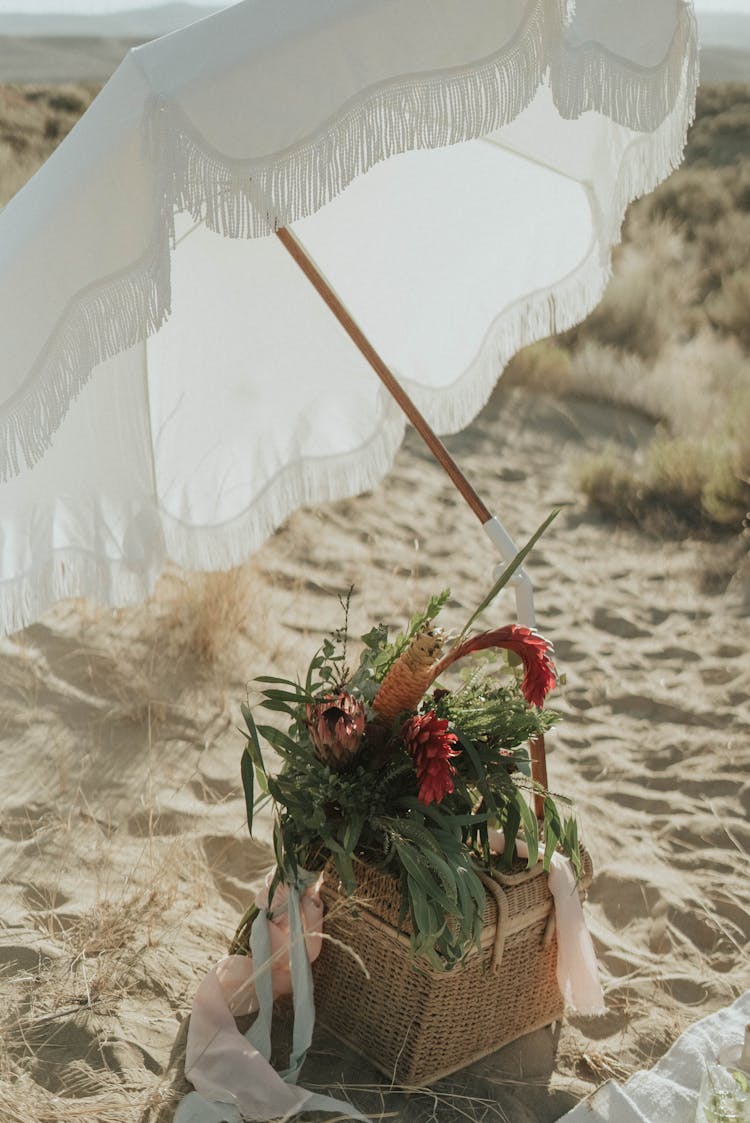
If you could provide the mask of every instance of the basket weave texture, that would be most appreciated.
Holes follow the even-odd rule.
[[[565,1007],[556,979],[557,946],[553,902],[541,863],[531,870],[495,871],[483,878],[487,894],[480,952],[475,948],[461,965],[442,973],[410,954],[408,922],[399,931],[400,887],[397,877],[357,862],[357,892],[354,898],[345,898],[332,862],[325,869],[321,893],[326,908],[325,931],[332,939],[325,939],[314,969],[317,1018],[327,1029],[362,1055],[396,1084],[426,1085],[461,1068],[525,1034],[559,1020]],[[591,881],[592,869],[589,854],[581,848],[584,874],[580,888],[582,896]],[[369,980],[347,947],[358,955],[369,971]]]

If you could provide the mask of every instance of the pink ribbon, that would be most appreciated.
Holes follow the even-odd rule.
[[[220,961],[201,982],[195,997],[187,1038],[185,1072],[198,1094],[183,1101],[177,1118],[185,1121],[207,1117],[206,1108],[216,1112],[210,1118],[237,1119],[241,1116],[260,1121],[290,1117],[315,1099],[311,1093],[284,1081],[259,1050],[236,1028],[235,1017],[259,1010],[258,990],[269,981],[262,978],[262,972],[270,971],[273,999],[292,992],[293,961],[288,888],[282,885],[275,892],[272,914],[268,916],[269,959],[256,969],[250,956],[229,956]],[[307,956],[311,963],[320,952],[323,908],[316,885],[305,890],[300,899],[299,911]],[[256,904],[264,911],[268,905],[268,887],[256,896]],[[224,1112],[219,1105],[232,1105],[233,1111]]]
[[[557,973],[558,984],[566,1004],[582,1015],[600,1015],[606,1012],[603,993],[599,978],[598,964],[592,940],[585,921],[574,872],[570,859],[556,851],[552,857],[548,879],[549,888],[554,900],[558,942]],[[490,851],[502,855],[505,845],[503,831],[489,830]],[[528,847],[522,839],[516,839],[516,850],[521,858],[528,858]]]

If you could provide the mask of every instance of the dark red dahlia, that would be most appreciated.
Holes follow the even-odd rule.
[[[414,760],[420,786],[418,796],[422,803],[438,803],[454,790],[453,777],[456,771],[450,760],[461,752],[454,748],[458,740],[456,735],[448,730],[448,720],[435,717],[435,710],[425,714],[412,716],[403,726],[402,735],[405,747]]]

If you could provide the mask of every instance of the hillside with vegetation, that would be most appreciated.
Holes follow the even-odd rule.
[[[580,460],[579,483],[592,505],[619,520],[630,520],[663,534],[708,533],[742,534],[750,504],[750,111],[750,86],[730,83],[701,88],[684,164],[659,189],[630,207],[606,296],[591,316],[572,332],[521,351],[507,370],[506,378],[529,389],[590,398],[631,407],[657,422],[653,439],[631,456],[615,445]]]

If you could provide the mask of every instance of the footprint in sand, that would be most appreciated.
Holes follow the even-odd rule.
[[[594,626],[600,630],[625,639],[645,638],[652,634],[649,630],[642,628],[626,617],[603,606],[597,608],[594,612],[592,620]]]
[[[125,824],[129,834],[139,837],[167,837],[190,833],[195,824],[195,817],[179,812],[166,809],[149,811],[144,809],[131,816]]]
[[[49,824],[50,820],[58,818],[52,806],[44,804],[29,803],[18,806],[5,808],[0,815],[0,835],[15,841],[26,841],[32,839]]]

